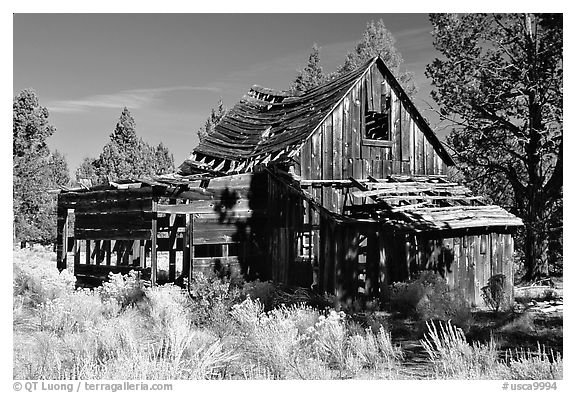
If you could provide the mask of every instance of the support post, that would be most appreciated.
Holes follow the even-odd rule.
[[[368,298],[374,299],[378,298],[379,289],[378,285],[379,273],[379,265],[380,251],[378,239],[378,233],[370,233],[367,237],[366,266],[365,292]]]
[[[146,259],[145,240],[140,240],[140,261],[139,259],[141,269],[145,269],[146,265],[145,260],[146,262]]]
[[[104,242],[105,246],[105,251],[106,265],[109,266],[111,265],[112,244],[112,240],[107,240]]]
[[[188,260],[183,262],[188,266],[188,282],[191,282],[192,278],[193,267],[194,253],[194,248],[193,225],[193,214],[186,214],[186,230],[185,235],[187,240],[188,248]]]
[[[389,276],[388,267],[389,249],[386,243],[385,234],[382,232],[378,232],[379,260],[379,292],[380,304],[383,306],[387,306],[389,302]]]
[[[176,275],[176,246],[177,230],[178,228],[176,224],[176,214],[170,214],[169,221],[170,228],[169,241],[169,281],[171,282],[175,281]],[[171,199],[169,204],[176,204],[176,200]]]
[[[77,267],[80,263],[80,254],[81,246],[80,244],[81,240],[74,238],[74,267],[76,272],[76,265]]]
[[[157,216],[156,212],[157,208],[157,202],[153,200],[152,204],[153,216],[151,226],[152,226],[151,231],[151,286],[155,287],[157,279]]]
[[[57,219],[57,267],[60,272],[67,267],[68,236],[68,209],[60,205],[60,198],[58,198]]]
[[[85,242],[85,251],[86,265],[90,265],[91,263],[91,253],[90,240],[86,239]]]

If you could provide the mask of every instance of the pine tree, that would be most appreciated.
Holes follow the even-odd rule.
[[[308,63],[304,69],[300,70],[298,75],[291,85],[290,90],[302,93],[325,82],[326,77],[320,64],[320,48],[314,43],[312,50],[312,52],[309,57]]]
[[[212,108],[210,115],[203,126],[198,130],[198,136],[200,142],[209,134],[225,115],[227,111],[223,104],[223,100],[219,100],[218,104],[216,108]]]
[[[59,152],[51,153],[47,146],[47,140],[56,130],[48,121],[49,114],[46,108],[41,106],[35,92],[28,88],[14,98],[13,105],[13,197],[14,239],[20,242],[34,242],[47,243],[53,241],[55,237],[55,198],[48,190],[67,185],[68,181],[68,171],[65,159]]]
[[[408,95],[413,95],[417,90],[413,80],[413,74],[402,69],[403,63],[403,59],[401,55],[395,47],[396,40],[391,33],[386,27],[383,20],[381,19],[376,22],[372,21],[368,22],[362,38],[356,45],[353,51],[349,52],[346,57],[344,64],[337,70],[333,77],[342,75],[352,71],[360,66],[372,58],[379,56],[394,75],[399,81]]]
[[[381,19],[377,22],[371,21],[367,23],[362,39],[358,42],[353,50],[347,54],[343,64],[334,72],[326,75],[320,65],[320,58],[318,45],[314,45],[307,65],[298,75],[291,85],[291,89],[299,92],[303,92],[309,89],[350,72],[361,66],[373,57],[380,56],[386,65],[399,81],[408,95],[413,95],[417,90],[416,86],[413,80],[413,73],[402,70],[403,62],[402,56],[395,47],[396,41]]]
[[[444,55],[427,66],[427,74],[435,88],[431,96],[439,104],[442,118],[453,126],[448,142],[468,183],[497,201],[507,203],[517,215],[523,219],[525,226],[522,239],[526,280],[548,274],[549,244],[561,234],[561,211],[563,164],[562,152],[563,138],[563,23],[561,14],[505,14],[501,15],[473,14],[452,15],[440,14],[430,16],[434,29],[434,46]]]
[[[174,171],[174,158],[161,142],[157,147],[153,147],[143,141],[136,133],[136,127],[134,118],[128,109],[124,107],[114,130],[110,135],[110,141],[105,145],[97,160],[86,157],[76,172],[76,178],[78,182],[86,186],[101,184],[106,184],[110,181],[125,179],[145,178]]]

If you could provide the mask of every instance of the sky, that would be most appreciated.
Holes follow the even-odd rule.
[[[403,56],[406,69],[414,73],[419,90],[414,102],[424,115],[436,123],[429,107],[434,105],[430,95],[431,86],[424,74],[426,65],[439,55],[433,47],[432,28],[427,14],[406,14],[13,14],[13,97],[26,88],[35,89],[41,104],[49,109],[49,121],[58,129],[49,140],[49,146],[64,154],[72,174],[85,157],[97,157],[108,140],[124,107],[128,108],[135,119],[137,134],[147,142],[156,145],[161,142],[173,153],[177,167],[198,143],[197,131],[204,123],[212,108],[222,99],[225,106],[232,107],[254,84],[275,89],[286,89],[306,63],[313,44],[319,44],[322,66],[326,72],[335,70],[362,35],[368,21],[381,19],[396,39],[396,47]]]

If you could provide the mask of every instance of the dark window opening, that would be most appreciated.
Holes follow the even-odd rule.
[[[389,93],[381,96],[381,108],[380,112],[376,111],[370,111],[366,110],[365,121],[365,128],[366,133],[365,136],[367,139],[376,140],[389,141],[391,140],[390,123],[391,97]],[[369,105],[365,105],[366,109]]]

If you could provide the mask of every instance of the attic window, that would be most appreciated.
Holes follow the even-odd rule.
[[[375,110],[371,111],[366,110],[365,117],[365,138],[369,140],[386,141],[391,141],[390,123],[391,101],[391,96],[389,90],[386,94],[382,94],[381,99],[381,106],[380,111]],[[368,97],[366,95],[365,100],[367,101]],[[368,108],[367,103],[364,108]]]

